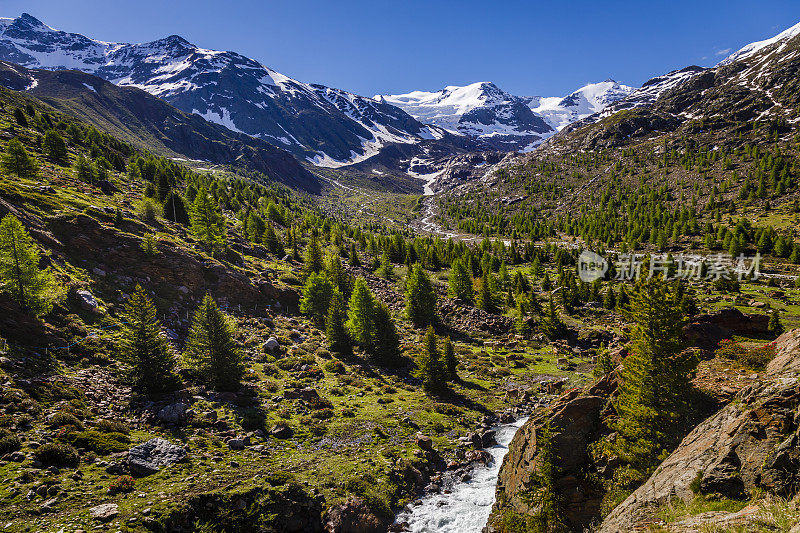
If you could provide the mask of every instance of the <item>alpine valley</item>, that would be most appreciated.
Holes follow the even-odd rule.
[[[607,78],[561,96],[513,95],[491,81],[370,97],[288,77],[236,52],[203,49],[176,35],[141,44],[112,43],[52,28],[30,14],[0,20],[0,522],[4,531],[88,531],[344,533],[413,532],[799,532],[800,518],[800,24],[739,49],[714,66],[687,65],[634,87]]]

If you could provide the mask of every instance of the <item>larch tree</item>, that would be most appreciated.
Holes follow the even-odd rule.
[[[344,298],[340,292],[336,291],[332,297],[326,318],[326,334],[329,346],[331,350],[345,354],[351,353],[352,348],[352,343],[345,324],[347,317]]]
[[[195,313],[184,353],[184,360],[187,366],[196,371],[203,381],[221,390],[234,390],[239,385],[244,369],[241,352],[234,339],[235,327],[233,321],[220,310],[216,303],[210,295],[206,295]]]
[[[213,198],[205,188],[201,188],[196,195],[190,214],[191,230],[207,251],[212,251],[216,248],[225,244],[225,226],[224,219],[217,204]]]
[[[673,298],[666,283],[653,279],[641,284],[632,296],[629,317],[634,324],[629,354],[624,361],[620,376],[621,382],[615,405],[619,417],[614,426],[619,435],[613,446],[615,452],[644,476],[658,463],[658,459],[669,446],[674,428],[684,412],[687,391],[691,390],[691,380],[696,364],[696,359],[682,350],[682,330],[685,319],[679,307],[673,303]]]
[[[174,389],[179,381],[175,371],[176,359],[158,320],[155,306],[142,287],[138,285],[125,304],[123,312],[123,325],[118,346],[122,359],[130,365],[129,376],[134,390],[146,393],[158,393]]]
[[[405,312],[411,322],[417,327],[422,327],[431,325],[435,318],[436,295],[429,277],[420,263],[416,263],[409,274],[406,283],[406,305]]]
[[[471,301],[473,297],[473,283],[471,275],[462,259],[457,258],[452,263],[448,279],[448,295],[453,298],[465,301]]]
[[[3,290],[11,295],[23,309],[37,316],[47,313],[52,307],[52,298],[53,280],[50,269],[39,269],[39,250],[22,224],[14,215],[8,214],[0,222],[0,280]]]
[[[358,278],[355,283],[349,302],[348,319],[346,325],[348,331],[352,339],[358,344],[363,346],[367,346],[371,343],[373,330],[374,306],[374,297],[363,278]]]
[[[0,158],[0,167],[4,172],[15,175],[23,179],[32,179],[36,177],[38,170],[38,166],[34,158],[29,155],[18,138],[13,138],[8,143],[5,151]]]

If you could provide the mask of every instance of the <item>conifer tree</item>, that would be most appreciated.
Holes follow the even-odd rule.
[[[93,183],[93,173],[91,165],[87,158],[82,153],[77,157],[74,166],[75,177],[81,181],[88,183]],[[134,166],[131,168],[139,168]]]
[[[326,334],[330,349],[345,354],[350,353],[352,348],[352,342],[345,326],[345,322],[347,318],[344,300],[344,298],[340,292],[335,291],[331,300],[326,319]]]
[[[358,255],[355,243],[351,243],[349,250],[349,265],[356,267],[361,266],[361,262]]]
[[[388,251],[385,250],[381,256],[380,265],[377,271],[378,275],[386,279],[392,280],[395,274],[394,271],[394,267],[391,261]]]
[[[471,301],[473,297],[473,284],[471,275],[467,267],[462,259],[458,258],[452,262],[451,270],[448,279],[448,295],[453,298],[465,301]]]
[[[373,333],[370,351],[377,361],[386,366],[396,366],[400,360],[400,339],[395,325],[388,308],[385,303],[376,300],[373,311]]]
[[[784,327],[781,321],[779,311],[777,309],[773,310],[773,311],[768,324],[769,331],[774,335],[777,336],[781,335],[784,331]]]
[[[443,354],[444,364],[446,371],[446,377],[447,381],[453,382],[458,380],[457,368],[458,360],[457,360],[452,342],[449,336],[445,338],[443,349]]]
[[[195,313],[187,342],[184,358],[187,367],[194,369],[202,380],[218,389],[225,390],[232,390],[238,386],[244,371],[244,365],[242,359],[241,352],[234,339],[235,326],[232,320],[223,313],[210,295],[206,295]]]
[[[193,233],[204,247],[209,252],[220,246],[224,245],[225,239],[225,227],[224,220],[214,199],[205,188],[201,188],[198,192],[190,213],[191,225],[191,229]]]
[[[307,276],[313,273],[320,273],[323,269],[323,255],[316,235],[312,235],[310,240],[305,249],[304,254],[304,272]]]
[[[23,179],[31,179],[35,178],[38,171],[38,167],[35,160],[29,155],[18,138],[13,138],[8,143],[5,151],[0,159],[0,167],[5,173],[14,174]]]
[[[14,215],[8,214],[0,222],[0,289],[10,294],[24,310],[28,311],[37,316],[47,313],[52,308],[51,293],[53,286],[52,274],[49,269],[39,269],[39,250],[22,224]]]
[[[429,277],[420,263],[416,263],[409,274],[406,283],[406,306],[405,311],[407,316],[416,327],[422,327],[427,326],[433,323],[435,316],[436,295]]]
[[[181,224],[185,226],[189,225],[189,215],[186,208],[186,205],[182,197],[173,190],[171,190],[165,197],[163,205],[162,214],[165,219]]]
[[[175,369],[176,359],[157,319],[155,307],[143,288],[138,285],[124,306],[123,317],[123,325],[119,342],[119,348],[122,359],[130,365],[130,377],[133,390],[146,393],[157,393],[174,389],[179,381]]]
[[[321,328],[325,328],[325,321],[335,290],[338,292],[325,273],[312,273],[306,280],[302,291],[302,295],[300,303],[300,310],[302,313],[312,317],[316,325]]]
[[[488,268],[485,268],[479,284],[476,299],[476,306],[480,309],[489,313],[497,313],[496,298],[493,289],[493,284],[492,275]]]
[[[551,293],[549,300],[548,307],[546,315],[542,318],[541,327],[542,332],[551,339],[563,338],[567,332],[566,326],[558,314],[553,298]]]
[[[60,134],[53,129],[49,129],[45,134],[42,141],[42,150],[45,156],[55,163],[61,165],[66,164],[68,156],[67,146]]]
[[[614,426],[619,435],[613,446],[614,451],[644,477],[658,462],[658,458],[670,443],[672,429],[683,413],[686,393],[692,387],[690,382],[696,363],[695,358],[683,354],[681,336],[684,318],[664,282],[654,279],[641,284],[633,295],[629,317],[634,323],[630,352],[623,364],[619,394],[615,404],[619,417]]]
[[[266,227],[263,234],[263,243],[271,253],[278,257],[281,257],[285,255],[284,246],[276,232],[272,222],[269,218],[266,222]]]
[[[423,339],[422,353],[418,357],[417,363],[423,383],[424,389],[429,392],[437,392],[442,390],[445,385],[445,376],[446,370],[442,361],[440,355],[437,345],[437,340],[432,326],[429,326]]]
[[[566,531],[563,519],[562,503],[557,493],[556,482],[559,478],[559,464],[561,460],[556,453],[553,443],[553,433],[549,418],[536,432],[536,448],[538,453],[535,458],[535,464],[528,481],[525,485],[524,500],[534,511],[531,517],[530,531],[546,533]]]
[[[374,303],[374,297],[363,278],[358,278],[355,283],[349,302],[348,319],[346,325],[348,331],[353,341],[363,346],[369,346],[372,339],[373,327]]]

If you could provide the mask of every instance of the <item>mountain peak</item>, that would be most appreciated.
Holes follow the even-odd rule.
[[[31,27],[49,28],[37,18],[27,13],[22,13],[16,20],[15,18],[15,23],[27,25]]]
[[[800,34],[800,22],[769,39],[754,42],[747,45],[722,60],[717,66],[725,65],[751,56],[763,49],[771,45],[782,41],[786,41]]]

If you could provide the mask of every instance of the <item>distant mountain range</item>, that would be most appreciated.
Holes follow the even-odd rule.
[[[509,94],[490,82],[480,82],[464,86],[449,86],[437,92],[414,91],[410,93],[397,95],[376,95],[374,99],[400,107],[422,123],[438,126],[452,133],[478,138],[492,145],[495,149],[507,151],[532,149],[570,123],[601,111],[610,104],[628,96],[634,89],[611,80],[599,83],[589,84],[564,97],[522,97]]]
[[[137,87],[168,102],[183,112],[196,114],[210,121],[273,144],[315,165],[334,167],[366,161],[388,146],[418,145],[418,153],[457,151],[464,149],[509,151],[531,149],[570,122],[594,112],[628,94],[631,89],[612,81],[589,85],[564,98],[536,98],[511,96],[490,83],[479,83],[464,87],[449,87],[440,92],[368,98],[326,86],[299,82],[235,52],[202,49],[175,35],[143,44],[111,43],[51,28],[27,13],[19,17],[0,19],[0,59],[34,69],[77,70],[98,76],[116,85]]]

